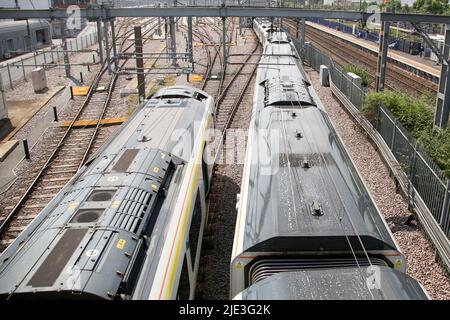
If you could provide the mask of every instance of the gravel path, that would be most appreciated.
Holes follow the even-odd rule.
[[[353,120],[340,105],[337,99],[333,97],[330,87],[320,87],[318,72],[311,69],[306,69],[316,91],[325,107],[333,124],[368,188],[385,218],[399,245],[408,260],[408,273],[424,286],[433,299],[450,299],[450,280],[444,269],[434,260],[434,251],[423,230],[415,221],[409,226],[402,224],[411,213],[408,209],[407,202],[400,194],[396,193],[395,183],[389,176],[389,172],[379,155],[361,128]]]

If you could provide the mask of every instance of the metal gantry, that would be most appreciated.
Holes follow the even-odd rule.
[[[268,8],[254,7],[188,7],[184,6],[172,7],[144,7],[114,8],[108,7],[103,5],[84,9],[80,9],[80,18],[92,21],[99,19],[107,19],[129,17],[240,17],[273,17],[296,18],[314,18],[333,19],[356,20],[362,20],[366,21],[372,14],[363,12],[353,11],[311,9],[285,8],[272,7]],[[40,18],[47,19],[69,18],[69,15],[65,9],[40,9],[32,10],[0,9],[0,19],[27,19],[25,18],[38,19]],[[440,15],[416,14],[386,13],[380,13],[380,20],[394,22],[398,21],[432,23],[448,23],[449,19],[448,16]]]
[[[199,7],[177,6],[175,1],[173,7],[138,7],[116,8],[105,5],[97,5],[80,10],[80,17],[93,21],[97,21],[97,27],[99,35],[99,52],[101,61],[104,61],[102,46],[101,20],[106,24],[115,18],[132,17],[170,17],[170,48],[173,55],[172,64],[176,65],[175,17],[219,17],[224,19],[228,17],[246,17],[297,18],[302,19],[301,38],[304,42],[304,20],[308,18],[340,19],[349,20],[361,20],[365,21],[373,14],[358,11],[321,10],[275,7],[228,7],[223,1],[222,6],[212,7]],[[376,87],[378,91],[384,90],[384,84],[387,55],[389,28],[390,22],[397,22],[401,21],[415,23],[441,23],[447,26],[443,56],[443,60],[436,107],[435,126],[441,128],[447,128],[450,109],[450,70],[448,65],[449,57],[450,36],[449,25],[450,17],[442,15],[386,13],[379,13],[382,24],[378,57],[378,64],[376,78]],[[0,9],[0,19],[23,19],[32,18],[63,19],[69,17],[69,13],[64,9],[42,9],[34,10]],[[109,56],[108,36],[105,34],[106,55]],[[225,39],[222,35],[224,55],[224,63],[226,60]],[[112,37],[116,36],[112,27]],[[188,48],[187,52],[191,52],[192,48]],[[223,22],[222,29],[226,30]],[[114,52],[115,58],[118,53]]]
[[[379,44],[379,49],[377,62],[376,79],[376,92],[383,91],[385,86],[385,82],[386,68],[389,36],[390,22],[382,21],[381,26]]]
[[[138,88],[139,102],[143,101],[145,98],[145,78],[144,73],[143,50],[143,46],[141,26],[135,26],[134,29],[135,50],[136,58],[137,83]]]
[[[435,127],[442,128],[447,128],[449,119],[450,103],[450,40],[450,24],[446,24],[446,28],[444,44],[444,48],[442,54],[443,60],[442,64],[437,96],[435,116],[434,123]]]

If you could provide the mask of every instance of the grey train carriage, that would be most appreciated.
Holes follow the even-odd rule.
[[[258,70],[241,189],[237,206],[238,210],[230,269],[230,298],[240,299],[429,299],[428,294],[418,282],[406,274],[406,260],[387,225],[333,127],[321,103],[309,82],[295,48],[285,33],[267,26],[263,27],[255,20],[254,27],[265,49]]]
[[[28,22],[24,20],[22,21],[3,21],[0,25],[0,60],[10,58],[22,53],[25,53],[37,49],[39,49],[52,44],[51,28],[49,22],[42,20],[30,20]]]
[[[44,299],[48,298],[81,299],[185,299],[194,297],[195,285],[206,213],[205,198],[212,170],[203,160],[207,129],[212,125],[213,99],[204,91],[184,86],[175,86],[161,89],[115,133],[42,211],[37,217],[0,256],[0,299]]]

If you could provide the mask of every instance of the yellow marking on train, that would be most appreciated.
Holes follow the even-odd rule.
[[[154,167],[153,170],[154,173],[158,173],[160,170],[160,168],[158,167]]]
[[[86,96],[88,94],[90,87],[88,86],[81,86],[77,87],[72,87],[72,92],[73,96]]]
[[[111,206],[113,208],[118,208],[120,206],[121,202],[120,200],[117,200],[113,202]]]
[[[115,118],[108,118],[100,120],[100,124],[103,125],[116,125],[121,124],[127,120],[129,118],[125,117],[119,117]],[[95,126],[97,125],[99,121],[97,120],[77,120],[73,125],[73,127],[84,127]],[[69,127],[72,122],[73,121],[64,121],[61,126],[62,127]]]
[[[188,82],[199,82],[203,80],[203,75],[197,74],[189,74]]]
[[[74,210],[76,207],[77,209],[78,203],[74,203],[76,202],[72,203],[69,205],[69,210]]]
[[[170,299],[169,298],[171,294],[175,275],[176,267],[175,267],[178,263],[180,256],[182,241],[184,239],[184,235],[186,231],[187,221],[190,211],[192,197],[195,190],[197,186],[198,173],[200,166],[200,158],[204,149],[205,141],[203,141],[200,149],[194,160],[195,169],[194,170],[194,180],[191,185],[191,189],[189,193],[187,206],[186,206],[184,219],[183,221],[181,234],[180,239],[177,244],[175,255],[175,260],[172,266],[171,274],[170,274],[168,291],[166,294],[166,299]],[[206,129],[204,126],[203,133]]]
[[[153,184],[151,186],[154,191],[156,191],[158,189],[157,185]]]
[[[195,190],[196,185],[197,187],[197,182],[198,170],[200,166],[201,165],[196,165],[196,167],[194,173],[195,178],[190,191],[184,217],[182,224],[182,229],[181,233],[180,240],[182,240],[186,231],[187,222],[190,210],[191,204],[191,199]],[[179,258],[180,254],[182,241],[179,241],[177,245],[176,251],[175,254],[175,261],[173,265],[172,266],[172,271],[170,275],[169,282],[169,286],[168,291],[166,295],[166,299],[169,299],[171,293],[175,275],[176,267],[175,267],[178,263]]]
[[[402,267],[402,263],[401,259],[397,259],[394,264],[394,268],[396,269],[400,269]]]
[[[124,247],[126,243],[126,240],[122,239],[118,239],[120,240],[117,242],[116,248],[117,248],[122,250]]]
[[[239,260],[236,265],[236,269],[238,270],[242,270],[243,269],[243,265]]]
[[[178,241],[175,255],[174,257],[175,261],[170,266],[170,262],[172,258],[172,249],[169,255],[169,265],[166,266],[166,270],[163,279],[163,283],[159,295],[159,299],[161,299],[163,294],[164,286],[168,269],[171,268],[171,273],[169,277],[169,284],[168,289],[166,295],[167,300],[170,296],[172,291],[172,287],[174,280],[176,268],[175,266],[177,265],[180,257],[180,253],[181,245],[183,241],[186,230],[187,222],[187,216],[188,216],[191,204],[191,199],[194,191],[197,186],[198,171],[200,167],[201,156],[203,152],[206,141],[204,139],[201,144],[201,147],[194,159],[194,163],[195,167],[194,172],[194,182],[190,184],[191,188],[188,199],[187,207],[184,214],[185,216],[182,224],[182,228],[180,238]],[[203,124],[203,131],[204,136],[206,133],[207,127]],[[177,238],[176,234],[173,240]],[[190,182],[192,178],[191,175]]]

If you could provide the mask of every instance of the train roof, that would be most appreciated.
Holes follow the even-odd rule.
[[[152,98],[154,99],[169,98],[173,97],[184,98],[193,98],[201,101],[209,96],[206,92],[198,89],[181,85],[176,86],[166,87],[159,90]]]
[[[244,246],[248,251],[269,250],[274,247],[290,248],[294,251],[303,250],[348,250],[350,243],[355,250],[360,250],[362,240],[365,248],[374,250],[395,249],[395,245],[358,175],[326,116],[315,106],[284,107],[268,106],[259,112],[256,118],[256,126],[262,131],[254,136],[250,177],[247,216]],[[293,242],[294,236],[298,241]]]
[[[0,296],[38,297],[51,298],[80,296],[113,299],[120,288],[128,291],[136,279],[138,271],[130,262],[145,260],[150,270],[154,270],[164,243],[167,226],[172,214],[170,202],[178,196],[186,163],[190,159],[200,127],[196,122],[201,122],[208,108],[200,96],[205,95],[201,91],[191,90],[192,95],[199,98],[153,98],[121,127],[98,152],[55,197],[7,249],[0,255]],[[147,283],[151,283],[151,271],[147,272]]]
[[[20,20],[18,21],[5,21],[0,23],[0,34],[19,31],[26,30],[27,26],[27,21],[25,20]],[[34,19],[36,20],[28,20],[28,24],[31,29],[35,29],[50,28],[50,25],[48,21],[39,19]]]
[[[279,66],[277,71],[273,66],[262,64],[258,70],[258,85],[254,113],[254,132],[250,133],[249,143],[252,147],[249,180],[247,187],[245,231],[243,237],[242,251],[252,252],[265,251],[331,251],[398,250],[394,240],[362,181],[315,93],[309,85],[308,79],[292,57],[285,56],[286,52],[275,47],[282,47],[289,51],[290,44],[269,44],[264,53],[281,52],[283,56],[279,57],[266,55],[261,61],[277,63],[283,59],[287,62]]]
[[[348,268],[309,270],[290,272],[281,272],[254,284],[242,292],[237,298],[245,300],[429,300],[428,296],[418,282],[404,273],[388,267],[381,267],[377,266],[372,269],[354,267]]]
[[[270,34],[269,41],[272,43],[279,43],[277,44],[285,43],[289,43],[290,41],[286,33],[284,32],[279,31],[275,31]]]

